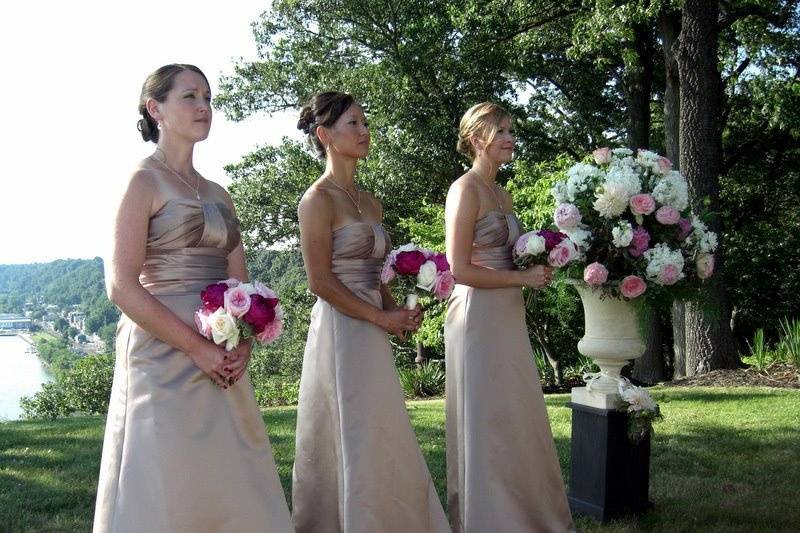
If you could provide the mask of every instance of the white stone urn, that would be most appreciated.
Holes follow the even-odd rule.
[[[641,356],[645,350],[645,344],[641,337],[637,313],[632,303],[619,298],[604,296],[602,291],[594,290],[585,284],[576,280],[573,284],[582,300],[585,322],[585,334],[578,344],[578,349],[580,353],[592,359],[600,369],[599,376],[588,381],[585,387],[572,388],[572,402],[604,409],[617,409],[620,398],[618,388],[620,371],[628,362]]]

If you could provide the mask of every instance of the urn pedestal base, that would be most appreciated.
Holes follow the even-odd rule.
[[[612,410],[617,408],[621,399],[620,395],[616,391],[612,393],[607,392],[589,391],[587,387],[573,387],[571,393],[571,400],[572,404],[579,404],[599,409]]]
[[[572,513],[593,517],[602,522],[624,515],[644,513],[654,506],[649,500],[650,435],[638,443],[632,443],[627,436],[627,414],[616,410],[592,407],[583,403],[574,403],[568,404],[572,411],[571,471],[568,498]]]

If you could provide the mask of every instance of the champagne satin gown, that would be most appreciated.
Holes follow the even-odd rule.
[[[526,325],[521,288],[480,289],[457,284],[449,302],[445,325],[446,369],[446,420],[448,507],[452,529],[456,533],[509,533],[564,532],[574,529]],[[513,269],[511,250],[521,231],[515,215],[492,211],[476,222],[471,263],[495,269]]]
[[[410,422],[386,332],[370,323],[347,316],[322,299],[318,299],[313,308],[303,363],[297,419],[296,448],[293,482],[293,520],[297,533],[403,533],[450,532],[447,521]],[[380,271],[390,246],[389,239],[381,225],[358,222],[343,227],[333,232],[332,272],[358,297],[380,308],[382,304],[380,290]]]
[[[286,533],[292,531],[288,509],[262,419],[248,375],[227,390],[220,390],[184,353],[158,340],[123,314],[118,325],[114,378],[106,424],[93,533],[256,533]],[[228,278],[226,257],[240,241],[238,222],[225,204],[186,199],[172,199],[150,218],[146,257],[140,277],[143,287],[194,329],[193,313],[201,304],[200,291],[213,282]]]

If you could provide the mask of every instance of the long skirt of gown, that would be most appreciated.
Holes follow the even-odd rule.
[[[123,315],[117,330],[116,363],[105,433],[93,533],[256,533],[286,533],[292,531],[289,513],[261,415],[255,400],[252,386],[247,375],[227,390],[221,390],[183,353],[156,339]],[[158,295],[158,299],[194,329],[193,313],[200,304],[199,290],[190,294]]]
[[[293,491],[293,520],[297,533],[371,533],[392,532],[401,533],[450,532],[447,521],[411,425],[386,332],[371,324],[342,314],[321,298],[313,307],[302,373],[298,411]],[[378,307],[382,298],[378,290],[366,290],[356,294]]]
[[[448,510],[453,531],[457,533],[499,533],[562,532],[571,530],[573,526],[540,384],[525,323],[522,293],[519,288],[479,289],[457,284],[448,306],[445,329],[447,379],[446,383]]]

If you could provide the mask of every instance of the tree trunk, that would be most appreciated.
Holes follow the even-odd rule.
[[[676,170],[680,168],[680,80],[678,66],[676,59],[678,38],[681,30],[681,20],[679,11],[662,11],[659,16],[658,24],[664,56],[665,74],[664,109],[665,145],[665,156],[671,160]],[[685,352],[686,348],[685,331],[685,314],[684,303],[679,300],[674,300],[671,312],[671,319],[673,335],[673,379],[685,376]]]
[[[682,12],[681,31],[677,57],[680,77],[680,158],[682,172],[688,181],[693,211],[699,213],[706,197],[709,202],[708,209],[713,213],[719,212],[719,174],[721,166],[721,131],[720,122],[722,83],[718,65],[718,3],[705,0],[685,0]],[[719,368],[731,368],[739,365],[730,328],[730,311],[723,283],[722,230],[721,220],[715,215],[708,226],[720,236],[720,247],[715,258],[719,268],[710,281],[706,303],[714,312],[706,314],[698,303],[686,304],[686,375],[691,376]]]
[[[630,126],[628,133],[628,147],[634,150],[641,148],[649,148],[650,126],[651,120],[650,101],[652,93],[653,73],[653,36],[649,24],[636,24],[633,29],[634,35],[633,48],[637,58],[637,65],[625,72],[628,100],[628,111]]]

